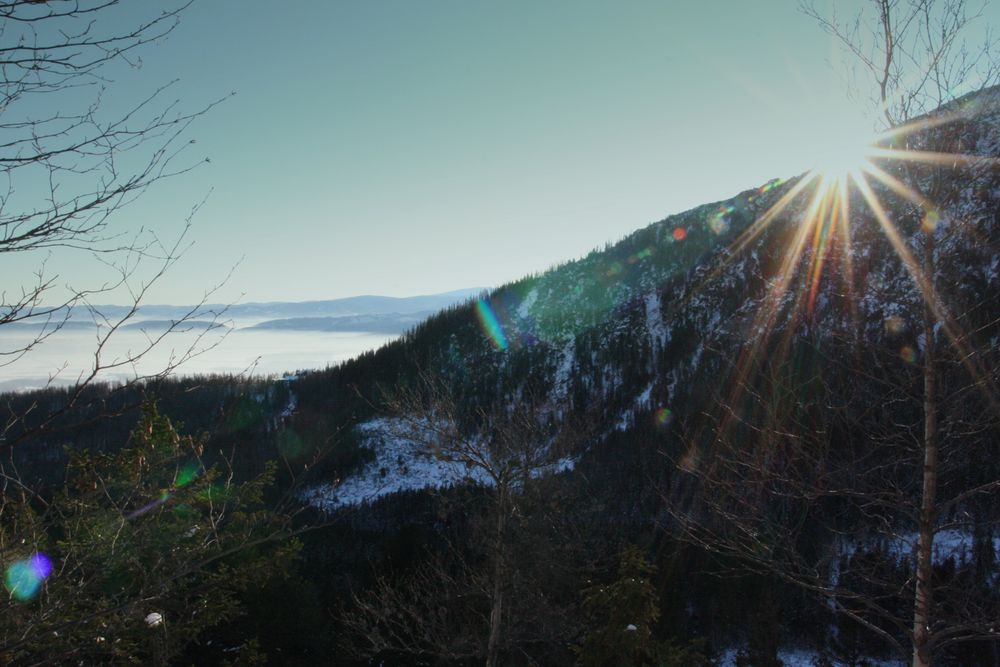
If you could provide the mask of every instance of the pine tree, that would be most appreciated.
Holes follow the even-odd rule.
[[[617,580],[607,585],[595,584],[586,589],[583,606],[586,620],[589,629],[577,651],[580,663],[585,667],[604,667],[608,665],[674,667],[686,666],[691,667],[707,663],[699,641],[680,646],[670,641],[662,642],[654,638],[653,629],[659,617],[656,591],[651,580],[654,570],[638,547],[631,545],[621,553]]]
[[[126,447],[115,453],[71,452],[66,484],[47,497],[24,488],[5,490],[0,515],[0,549],[9,595],[0,616],[0,659],[5,665],[126,662],[160,665],[168,662],[207,629],[240,613],[240,592],[287,571],[299,548],[297,541],[284,539],[289,535],[289,519],[266,508],[263,497],[274,476],[273,466],[247,483],[237,484],[221,468],[203,464],[201,440],[179,434],[153,404],[147,405]]]

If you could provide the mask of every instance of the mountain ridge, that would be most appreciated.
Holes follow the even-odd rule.
[[[824,249],[808,245],[802,249],[791,276],[782,276],[783,254],[807,213],[813,191],[806,187],[771,224],[756,230],[748,243],[739,239],[808,176],[802,175],[783,181],[775,179],[727,199],[698,206],[647,225],[598,251],[499,287],[483,295],[476,304],[456,306],[428,320],[396,343],[345,365],[344,375],[356,376],[355,368],[393,358],[401,371],[381,377],[383,383],[405,382],[415,369],[433,369],[463,396],[492,385],[498,388],[476,402],[490,402],[523,384],[570,412],[582,413],[599,404],[605,433],[629,430],[661,409],[676,417],[687,416],[706,395],[703,379],[720,374],[731,361],[719,357],[720,349],[765,351],[777,336],[834,338],[851,335],[858,325],[869,341],[885,343],[887,317],[919,322],[919,300],[915,300],[911,280],[859,193],[853,193],[854,237],[841,250],[849,254],[863,283],[847,287],[845,275],[820,273],[814,282],[809,315],[804,315],[801,289],[775,289],[780,282],[794,279],[804,286],[803,268],[815,264]],[[959,132],[958,144],[974,146],[978,155],[995,156],[1000,152],[997,88],[953,102],[948,132]],[[956,179],[994,183],[976,194],[965,187],[942,209],[940,235],[950,226],[957,231],[960,217],[994,214],[999,184],[988,161],[958,165]],[[958,233],[940,239],[941,267],[956,274],[956,256],[963,255],[974,269],[971,274],[996,288],[998,262]],[[914,145],[941,129],[929,126],[909,136]],[[919,245],[920,226],[904,229],[908,245]],[[900,199],[877,181],[870,186],[885,200]],[[489,310],[503,339],[480,324]],[[366,401],[378,404],[377,390],[370,386]],[[846,313],[857,308],[861,320],[851,323]],[[916,336],[902,346],[920,351]],[[856,302],[848,304],[848,293],[859,289]],[[485,378],[470,378],[471,367]]]

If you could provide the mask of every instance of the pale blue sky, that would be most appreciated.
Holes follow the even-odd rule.
[[[249,301],[322,299],[369,293],[400,296],[498,284],[582,254],[669,214],[805,170],[816,147],[843,140],[841,125],[856,113],[835,70],[836,46],[791,0],[721,2],[469,1],[301,1],[205,0],[195,3],[169,40],[144,53],[142,70],[120,75],[108,99],[122,105],[173,78],[181,79],[170,93],[191,109],[234,90],[237,94],[192,127],[194,156],[209,155],[212,163],[149,193],[116,224],[142,223],[169,235],[192,205],[214,190],[195,220],[193,248],[153,295],[154,302],[190,302],[244,258],[219,298]],[[66,279],[79,279],[90,260],[56,255],[51,262]],[[36,260],[17,256],[0,269],[9,286]],[[996,6],[989,21],[1000,26]]]

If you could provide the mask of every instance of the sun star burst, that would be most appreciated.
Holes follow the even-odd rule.
[[[922,233],[932,240],[944,215],[938,205],[919,190],[919,180],[906,165],[919,164],[948,169],[970,164],[997,164],[997,158],[909,148],[908,141],[914,133],[945,125],[954,118],[944,117],[902,127],[866,140],[844,139],[821,151],[812,169],[791,186],[730,245],[729,259],[711,273],[715,277],[796,202],[808,197],[789,236],[777,272],[769,282],[762,306],[757,310],[752,331],[758,332],[752,344],[744,348],[736,364],[737,380],[733,385],[733,402],[762,357],[781,312],[789,312],[791,321],[815,317],[823,280],[841,280],[851,317],[857,327],[859,293],[853,261],[852,194],[868,212],[905,268],[924,303],[976,383],[985,389],[987,399],[1000,414],[1000,403],[984,369],[980,367],[966,335],[937,292],[926,260],[918,259],[873,185],[910,203],[920,213]],[[795,326],[787,326],[775,352],[779,357],[789,352]]]

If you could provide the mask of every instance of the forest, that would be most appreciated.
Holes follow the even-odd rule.
[[[133,363],[191,322],[222,322],[206,298],[125,359],[101,355],[106,342],[132,323],[149,289],[176,265],[185,243],[115,236],[104,221],[169,173],[196,168],[181,152],[182,129],[213,109],[133,111],[104,126],[91,115],[0,119],[7,178],[40,170],[55,180],[71,172],[95,179],[69,198],[53,192],[47,209],[0,209],[0,253],[79,245],[108,256],[135,305],[96,318],[94,369],[73,384],[1,395],[0,554],[7,594],[0,620],[2,664],[301,665],[605,665],[778,667],[782,665],[997,665],[1000,660],[1000,505],[1000,87],[990,85],[953,99],[941,63],[972,63],[956,41],[968,18],[929,2],[878,4],[873,59],[842,25],[816,14],[820,24],[872,67],[889,131],[865,157],[865,168],[781,178],[650,224],[582,257],[524,277],[432,315],[383,347],[321,370],[290,370],[284,376],[182,375],[183,351],[164,367],[121,383],[104,383],[101,371]],[[127,32],[57,31],[44,49],[4,48],[7,104],[70,87],[130,51],[146,48],[173,31],[183,3]],[[4,355],[26,355],[65,325],[67,309],[87,307],[116,286],[62,291],[41,269],[31,289],[4,293],[0,326],[42,322],[36,341]],[[7,25],[74,22],[117,3],[10,3],[0,13]],[[930,48],[932,77],[916,90],[895,62]],[[155,145],[133,176],[113,167],[120,154]],[[906,32],[923,21],[942,30]]]

